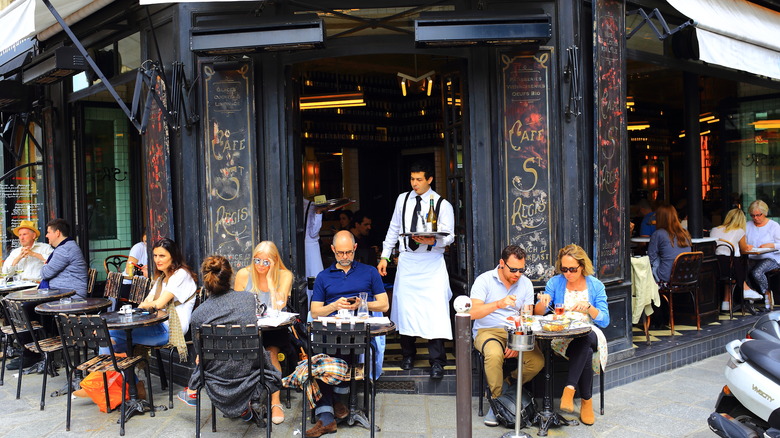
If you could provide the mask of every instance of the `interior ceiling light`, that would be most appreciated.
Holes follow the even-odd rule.
[[[300,99],[300,110],[319,109],[334,108],[353,107],[366,106],[363,92],[343,93],[334,93],[317,95],[301,96]]]
[[[754,122],[750,123],[756,130],[775,129],[780,129],[780,120],[776,119],[772,119],[770,120],[761,120]]]
[[[700,114],[700,118],[699,121],[703,123],[703,122],[707,122],[711,120],[715,119],[715,117],[711,112],[707,112],[707,113]]]
[[[627,126],[627,130],[632,131],[638,130],[642,130],[650,128],[650,124],[647,122],[636,122],[632,123]]]
[[[427,96],[431,96],[433,85],[433,77],[435,74],[435,70],[432,70],[418,77],[413,77],[404,73],[398,72],[397,75],[401,80],[401,88],[403,96],[407,96],[407,93],[413,89],[418,89],[426,92]],[[418,84],[417,88],[413,88],[412,84]]]

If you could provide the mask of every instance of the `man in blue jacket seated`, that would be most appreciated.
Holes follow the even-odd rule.
[[[86,298],[87,293],[88,267],[80,248],[74,239],[70,238],[70,225],[64,219],[59,218],[48,221],[46,237],[49,243],[54,249],[41,270],[42,281],[39,288],[61,289],[74,290],[79,297]]]
[[[360,305],[358,296],[360,292],[368,292],[369,297],[368,306],[369,311],[386,312],[389,307],[389,302],[379,273],[375,267],[354,261],[357,245],[353,234],[346,229],[335,234],[331,248],[336,258],[336,262],[318,274],[315,281],[311,302],[311,313],[312,319],[336,314],[341,309],[355,310]],[[319,420],[312,428],[306,431],[306,437],[319,437],[323,435],[336,432],[337,428],[336,420],[346,418],[349,412],[343,403],[334,399],[334,394],[344,395],[348,393],[348,382],[344,382],[340,385],[334,386],[318,382],[322,396],[316,403],[315,412]]]

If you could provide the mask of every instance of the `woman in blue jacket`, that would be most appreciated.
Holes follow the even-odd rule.
[[[574,412],[573,398],[577,389],[581,399],[580,418],[583,423],[590,425],[595,421],[592,405],[592,392],[593,372],[592,368],[593,352],[599,349],[602,363],[606,362],[606,340],[598,327],[607,327],[610,320],[604,284],[593,276],[594,270],[593,265],[586,252],[579,245],[572,244],[560,249],[556,262],[556,272],[560,272],[546,283],[545,293],[550,295],[552,304],[564,303],[565,317],[593,325],[593,329],[587,336],[570,339],[553,340],[553,349],[564,353],[570,362],[566,384],[561,399],[561,410]]]

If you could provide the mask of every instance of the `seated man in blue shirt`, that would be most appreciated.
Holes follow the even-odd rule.
[[[354,261],[357,245],[353,234],[347,230],[342,230],[335,235],[331,247],[337,262],[320,272],[315,279],[310,308],[312,319],[335,314],[340,309],[356,310],[360,303],[358,296],[360,292],[369,292],[368,310],[383,312],[388,310],[389,304],[382,280],[376,268]],[[315,410],[318,420],[314,427],[306,431],[306,437],[318,437],[324,434],[332,433],[337,430],[336,420],[345,418],[349,412],[343,403],[334,400],[333,394],[348,394],[348,382],[338,386],[333,386],[318,382],[322,395],[316,404]],[[354,298],[354,302],[350,302],[349,298]]]
[[[503,249],[497,268],[479,275],[475,280],[470,293],[472,304],[470,316],[474,323],[473,328],[474,346],[484,355],[484,367],[486,379],[493,399],[501,396],[504,379],[503,365],[505,359],[518,357],[518,352],[507,348],[507,318],[516,315],[519,309],[533,307],[532,313],[543,315],[550,300],[550,296],[542,293],[534,308],[534,291],[531,281],[524,276],[526,252],[518,245],[510,245]],[[522,384],[529,381],[544,367],[544,359],[537,345],[534,350],[523,353]],[[486,426],[495,426],[499,425],[491,409],[483,420]]]

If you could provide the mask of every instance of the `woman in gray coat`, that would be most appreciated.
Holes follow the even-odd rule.
[[[265,384],[274,392],[281,387],[281,373],[273,367],[267,351],[263,350],[265,355],[264,362],[264,369],[259,369],[259,363],[255,361],[210,361],[204,371],[205,377],[205,388],[212,403],[229,418],[241,417],[245,421],[255,420],[258,424],[262,423],[262,414],[251,408],[252,402],[265,400],[265,387],[261,382],[265,378]],[[197,328],[204,324],[220,325],[248,325],[257,323],[254,295],[249,292],[232,290],[232,280],[233,272],[228,261],[223,256],[210,256],[204,260],[201,267],[205,289],[210,297],[193,311],[191,321],[191,330],[193,334]],[[186,388],[178,394],[180,399],[191,406],[195,405],[195,391]],[[203,378],[196,367],[189,381],[190,388],[197,387]]]

